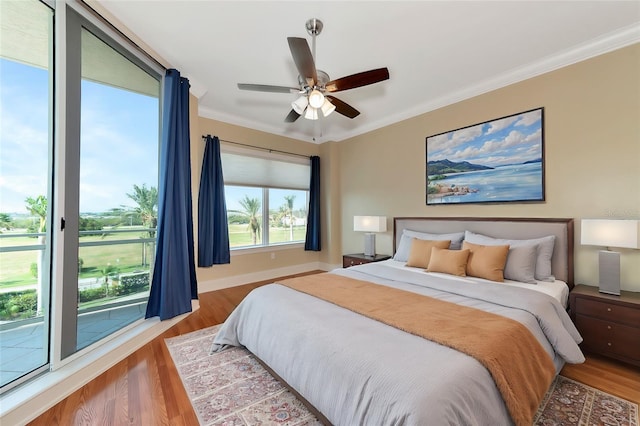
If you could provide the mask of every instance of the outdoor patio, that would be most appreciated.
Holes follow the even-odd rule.
[[[0,360],[0,379],[3,383],[7,383],[38,367],[46,362],[47,351],[43,350],[44,334],[44,324],[42,319],[38,320],[27,320],[15,323],[15,327],[0,328],[0,352],[2,356]],[[146,308],[146,301],[126,304],[79,314],[78,319],[78,348],[83,348],[118,330],[144,316]]]

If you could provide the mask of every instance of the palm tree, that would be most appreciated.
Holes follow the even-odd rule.
[[[5,213],[0,213],[0,232],[1,234],[3,229],[10,230],[11,230],[13,226],[13,222],[9,214]]]
[[[285,212],[289,219],[289,221],[290,241],[293,241],[294,237],[293,236],[293,228],[294,220],[293,213],[294,201],[296,197],[295,195],[290,195],[288,196],[284,196],[286,203],[284,206]]]
[[[243,199],[239,200],[240,204],[244,210],[242,211],[230,211],[239,214],[247,218],[249,222],[248,229],[251,233],[254,245],[256,245],[259,237],[260,237],[260,223],[258,217],[260,213],[261,207],[261,201],[257,198],[251,198],[246,194]]]
[[[138,206],[134,208],[134,212],[140,217],[145,227],[149,229],[154,229],[149,231],[149,237],[153,238],[155,234],[155,229],[157,225],[157,214],[158,192],[156,188],[154,187],[147,188],[145,183],[141,187],[134,184],[133,186],[134,190],[133,194],[126,193],[129,198],[138,204]]]
[[[134,209],[135,214],[140,217],[148,233],[148,238],[154,238],[157,225],[157,213],[158,193],[157,188],[153,187],[147,188],[145,183],[141,187],[135,184],[133,185],[134,193],[125,195],[138,204]],[[147,265],[147,256],[146,243],[143,243],[142,256],[142,265]]]
[[[26,208],[29,212],[29,213],[39,218],[39,224],[37,232],[40,234],[45,232],[48,206],[47,198],[41,194],[35,198],[29,197],[25,198]],[[45,260],[45,250],[43,249],[38,251],[37,266],[37,277],[38,281],[37,290],[37,315],[41,314],[42,310],[42,297],[43,275],[43,268]],[[45,235],[38,235],[38,243],[44,246],[46,239]]]

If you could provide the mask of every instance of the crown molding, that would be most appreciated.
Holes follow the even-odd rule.
[[[313,143],[322,143],[328,140],[339,142],[427,113],[446,106],[538,76],[616,50],[635,44],[640,42],[640,22],[612,32],[541,59],[535,62],[513,69],[489,79],[484,80],[459,90],[409,109],[376,121],[353,130],[332,134],[325,140],[320,140],[312,138],[307,135],[295,132],[287,133],[276,127],[200,107],[200,115],[213,119],[236,125]]]

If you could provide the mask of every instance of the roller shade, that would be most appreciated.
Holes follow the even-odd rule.
[[[309,190],[310,174],[310,162],[309,158],[295,156],[278,153],[223,144],[221,148],[221,158],[225,185],[244,186],[305,190]]]

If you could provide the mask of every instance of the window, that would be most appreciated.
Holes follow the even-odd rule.
[[[78,294],[76,350],[81,349],[144,317],[151,279],[150,270],[154,262],[155,234],[157,211],[160,83],[157,76],[151,75],[109,45],[103,35],[101,39],[95,29],[81,28],[80,156],[78,258]]]
[[[144,317],[155,247],[161,103],[160,90],[164,70],[127,46],[117,33],[85,11],[80,2],[49,2],[56,10],[40,0],[0,1],[0,199],[0,394],[40,373],[62,365],[94,347]],[[64,48],[54,49],[54,40],[64,40]],[[54,58],[53,51],[66,51],[66,57]]]
[[[221,156],[225,185],[225,195],[228,217],[230,247],[232,249],[300,243],[305,241],[309,191],[310,167],[308,158],[270,152],[223,144],[221,148]]]
[[[67,7],[66,25],[67,55],[66,61],[67,101],[65,160],[65,214],[63,283],[77,282],[75,287],[67,285],[63,287],[61,323],[61,355],[63,359],[119,331],[130,324],[144,318],[149,291],[153,261],[157,207],[160,95],[161,74],[119,44],[97,25]]]
[[[53,10],[37,0],[27,0],[20,2],[0,2],[1,23],[0,30],[0,200],[0,355],[0,387],[3,391],[47,368],[49,362],[50,264],[51,231],[46,224],[50,222],[51,204],[46,201],[50,198],[52,183],[48,171],[51,167],[53,102],[51,94],[53,85]]]

